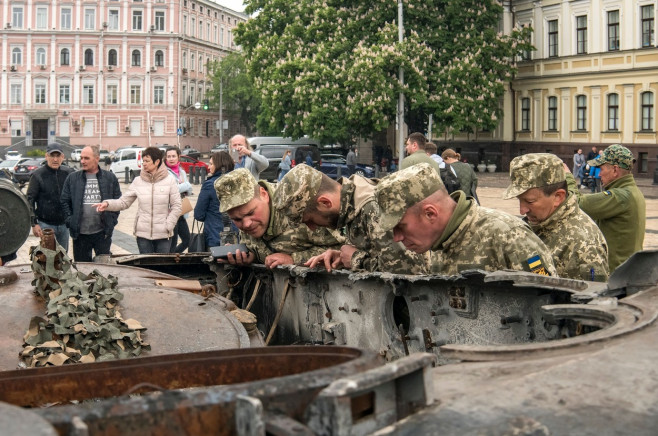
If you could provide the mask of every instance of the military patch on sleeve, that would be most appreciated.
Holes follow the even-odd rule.
[[[536,274],[550,276],[549,272],[546,269],[542,262],[540,255],[536,255],[526,260],[531,272]]]
[[[607,196],[611,196],[612,195],[611,191],[607,190],[602,192],[604,193],[603,194]]]

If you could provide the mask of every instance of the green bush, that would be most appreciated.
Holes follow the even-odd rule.
[[[26,155],[29,157],[45,157],[45,151],[40,149],[35,149],[27,152]]]

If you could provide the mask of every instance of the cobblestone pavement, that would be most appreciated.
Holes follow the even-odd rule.
[[[478,196],[483,206],[504,211],[513,215],[519,216],[518,200],[503,200],[502,195],[508,184],[509,179],[507,173],[497,172],[499,173],[487,173],[479,174],[479,181]],[[658,185],[652,185],[652,179],[646,178],[641,178],[636,181],[645,195],[647,207],[646,231],[644,245],[644,249],[658,249]],[[133,204],[130,208],[120,213],[118,224],[114,232],[112,250],[112,254],[127,254],[138,253],[137,247],[133,231],[137,205]],[[17,253],[17,259],[11,264],[29,263],[29,247],[38,244],[38,238],[31,235]],[[195,204],[201,185],[193,185],[194,194],[190,198],[191,204]],[[188,225],[192,228],[192,212],[188,216]],[[122,190],[129,186],[120,179]],[[72,256],[72,241],[68,247]]]

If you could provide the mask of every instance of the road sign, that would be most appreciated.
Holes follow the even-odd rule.
[[[201,104],[200,102],[196,102],[194,106],[197,110],[201,108]]]
[[[177,131],[177,135],[179,135],[179,136],[183,134],[183,130],[182,128],[178,128]]]

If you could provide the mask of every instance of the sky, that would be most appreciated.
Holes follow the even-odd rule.
[[[243,0],[215,0],[215,2],[221,5],[222,5],[239,12],[244,12],[244,9]]]

